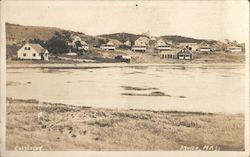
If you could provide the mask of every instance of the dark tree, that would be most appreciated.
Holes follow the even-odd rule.
[[[68,43],[67,45],[67,40],[65,34],[57,32],[55,32],[53,37],[46,42],[47,48],[50,51],[48,52],[57,53],[67,53],[69,50]]]
[[[70,36],[71,38],[71,33],[68,31],[62,31],[63,39],[64,37],[67,42],[71,42]]]

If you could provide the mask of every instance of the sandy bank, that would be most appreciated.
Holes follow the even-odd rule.
[[[228,114],[212,113],[190,112],[164,111],[134,110],[122,110],[98,108],[84,107],[52,103],[42,103],[35,100],[18,100],[9,98],[7,101],[7,112],[6,137],[8,150],[14,150],[16,146],[20,147],[25,146],[33,146],[42,147],[42,150],[180,150],[184,148],[192,148],[193,146],[200,149],[207,148],[212,146],[221,150],[244,150],[244,114]]]

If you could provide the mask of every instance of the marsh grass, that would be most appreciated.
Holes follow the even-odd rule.
[[[14,150],[15,146],[23,146],[28,145],[43,146],[43,150],[122,150],[180,150],[181,146],[196,146],[201,148],[205,146],[218,146],[222,150],[239,151],[244,149],[244,114],[238,114],[209,113],[197,112],[163,111],[137,110],[118,110],[98,108],[83,107],[57,103],[42,103],[35,100],[24,100],[7,98],[7,108],[6,139],[7,150]],[[43,112],[43,118],[40,122],[37,117],[39,112]]]

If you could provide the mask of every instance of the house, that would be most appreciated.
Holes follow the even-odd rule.
[[[72,46],[72,48],[78,51],[85,50],[83,51],[88,51],[89,47],[87,43],[80,38],[79,36],[74,35],[72,36],[71,37],[71,41],[73,42],[69,42],[68,45],[71,46]]]
[[[39,60],[47,60],[49,59],[48,56],[49,53],[47,49],[43,48],[40,44],[36,44],[26,43],[25,45],[20,48],[17,52],[17,58],[22,59]]]
[[[202,52],[211,52],[212,50],[211,46],[204,41],[200,43],[199,51]]]
[[[157,52],[166,51],[170,51],[172,49],[170,45],[166,44],[165,41],[164,41],[161,39],[157,41],[155,49]]]
[[[131,46],[132,45],[130,40],[126,40],[128,41],[124,42],[124,45],[129,46]]]
[[[223,48],[223,44],[219,42],[214,42],[216,43],[211,44],[211,47],[212,51],[221,51]]]
[[[238,46],[235,46],[231,45],[233,46],[228,46],[227,49],[228,52],[242,52],[242,48]]]
[[[182,60],[192,60],[193,59],[193,55],[192,51],[191,51],[187,48],[185,47],[183,48],[177,52],[177,59]]]
[[[152,36],[150,38],[151,41],[156,41],[156,37]]]
[[[79,47],[79,51],[80,50],[88,51],[89,47],[87,43],[85,41],[81,41],[81,45],[83,46]]]
[[[198,51],[199,47],[199,44],[195,43],[180,43],[180,47],[182,48],[185,47],[189,49],[190,51],[195,52],[193,51]]]
[[[148,37],[140,37],[135,41],[135,45],[138,46],[142,45],[149,46],[149,41],[150,41]]]
[[[159,52],[160,58],[163,59],[177,59],[177,51],[175,50],[171,50],[167,51],[163,51]]]
[[[132,51],[137,52],[135,51],[146,52],[147,46],[149,46],[149,39],[146,37],[139,37],[135,42],[135,43],[132,47]]]
[[[111,41],[107,42],[107,43],[100,46],[100,48],[107,51],[112,50],[114,51],[115,50],[115,46],[113,42]]]
[[[166,44],[173,46],[176,44],[172,41],[167,41]]]

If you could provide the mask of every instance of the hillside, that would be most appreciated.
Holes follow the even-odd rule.
[[[114,33],[112,34],[106,34],[100,35],[98,36],[107,38],[111,39],[114,39],[119,41],[123,43],[127,41],[128,40],[130,40],[132,43],[133,44],[135,40],[136,40],[140,37],[145,35],[138,35],[130,33]]]
[[[165,40],[169,40],[174,42],[189,43],[199,43],[203,41],[203,40],[196,39],[192,38],[186,37],[175,35],[168,35],[164,36],[161,36],[161,38]]]
[[[24,41],[28,41],[36,38],[41,40],[46,41],[51,38],[54,34],[55,32],[59,32],[68,31],[75,34],[80,36],[89,44],[94,46],[100,44],[98,43],[103,42],[108,40],[112,40],[117,46],[123,43],[128,40],[130,40],[134,45],[134,41],[138,39],[140,37],[146,35],[141,35],[122,32],[124,33],[103,34],[104,35],[95,36],[85,35],[84,33],[80,32],[76,32],[54,27],[32,26],[26,26],[15,24],[6,23],[6,37],[7,45],[11,45],[14,43],[20,43]],[[166,35],[164,36],[160,36],[161,39],[176,42],[198,43],[199,43],[203,41],[207,41],[205,42],[212,44],[217,42],[214,40],[197,39],[193,38],[175,35]]]
[[[67,31],[71,33],[79,36],[86,42],[92,46],[100,45],[100,43],[103,43],[109,40],[113,41],[116,46],[118,46],[122,44],[119,40],[114,39],[110,38],[111,39],[107,39],[104,37],[102,37],[87,35],[81,32],[76,32],[62,29],[53,27],[30,26],[26,26],[14,24],[6,23],[6,39],[7,45],[10,45],[20,43],[34,39],[39,39],[43,41],[45,41],[49,40],[53,36],[55,32],[60,32]]]
[[[161,36],[156,38],[161,38],[166,41],[170,41],[180,43],[202,43],[200,42],[205,41],[210,44],[216,43],[218,41],[212,40],[198,39],[187,37],[175,35],[164,35],[166,36]],[[135,40],[136,40],[140,37],[146,35],[140,35],[129,33],[115,33],[111,34],[106,34],[100,35],[98,36],[103,37],[111,39],[115,39],[123,43],[128,40],[130,40],[132,43],[133,44]]]
[[[218,41],[212,40],[198,39],[187,37],[175,35],[168,35],[167,36],[163,36],[159,37],[163,39],[164,40],[165,40],[181,43],[202,43],[200,42],[204,41],[210,44],[216,43]]]
[[[52,27],[48,27],[32,26],[28,26],[18,25],[14,24],[6,23],[6,39],[7,45],[9,45],[15,43],[19,43],[24,41],[28,41],[35,38],[45,41],[51,38],[55,32],[59,32],[63,31],[63,29]]]

